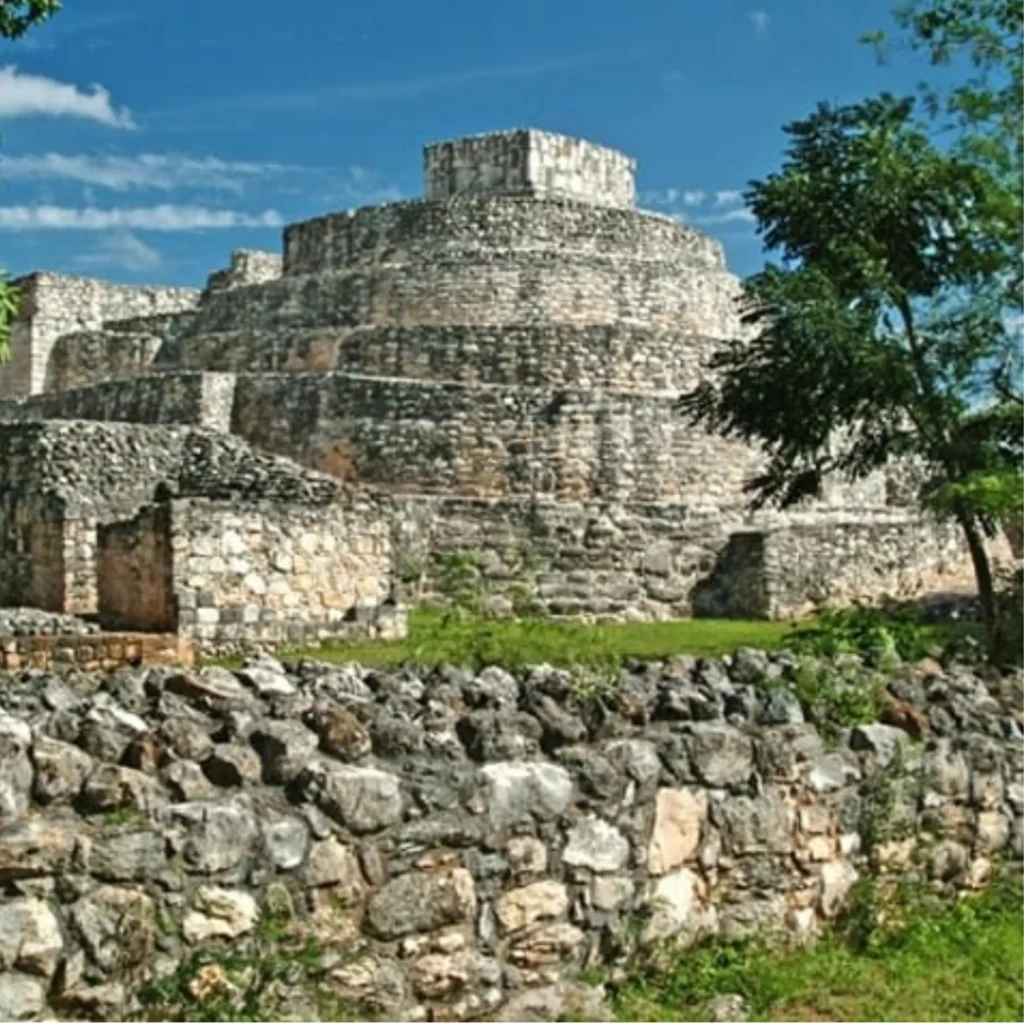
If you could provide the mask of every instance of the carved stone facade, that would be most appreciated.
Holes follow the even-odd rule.
[[[736,304],[742,292],[717,243],[668,217],[635,209],[634,163],[626,156],[590,143],[526,130],[429,145],[424,153],[425,198],[325,216],[286,228],[282,255],[237,252],[201,293],[128,289],[39,274],[26,281],[29,297],[15,332],[15,362],[0,383],[15,398],[0,402],[2,420],[74,419],[211,429],[353,485],[360,495],[388,493],[395,566],[416,559],[429,571],[446,552],[471,546],[506,569],[494,579],[529,584],[547,610],[564,614],[651,617],[697,613],[782,615],[816,602],[912,591],[927,579],[963,569],[964,556],[953,534],[919,518],[899,467],[852,487],[839,487],[790,515],[748,513],[743,486],[762,461],[756,449],[691,429],[674,409],[676,395],[705,377],[709,355],[722,340],[744,335]],[[527,579],[490,539],[494,528],[540,568]],[[99,302],[116,291],[126,299],[120,308]],[[149,492],[121,518],[129,521],[152,496]]]

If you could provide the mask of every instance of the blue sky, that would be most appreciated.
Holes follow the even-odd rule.
[[[742,275],[757,269],[763,254],[738,190],[778,166],[783,146],[782,124],[809,113],[819,100],[850,101],[882,89],[910,90],[922,70],[905,56],[882,69],[857,38],[865,30],[890,26],[891,0],[511,0],[507,2],[378,0],[358,6],[334,0],[87,0],[65,0],[65,10],[18,42],[0,43],[0,264],[12,275],[42,268],[119,280],[198,285],[238,247],[280,249],[281,225],[337,210],[421,195],[421,146],[428,141],[514,127],[534,127],[589,138],[636,157],[641,205],[672,213],[723,240],[731,267]]]

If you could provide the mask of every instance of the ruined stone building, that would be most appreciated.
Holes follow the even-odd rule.
[[[446,554],[473,551],[498,607],[518,583],[549,614],[647,618],[698,614],[787,616],[820,601],[910,592],[962,563],[953,534],[919,518],[897,473],[886,474],[785,514],[747,512],[742,484],[760,461],[752,448],[693,430],[673,408],[678,393],[700,380],[715,343],[739,334],[737,279],[726,269],[720,244],[667,217],[635,208],[634,161],[608,148],[538,131],[512,131],[435,144],[425,148],[425,197],[324,216],[285,229],[282,255],[241,251],[199,291],[133,287],[43,272],[24,278],[11,362],[0,369],[0,600],[99,614],[125,626],[165,627],[207,638],[320,634],[404,594],[430,595]]]

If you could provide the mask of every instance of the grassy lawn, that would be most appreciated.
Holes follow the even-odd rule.
[[[647,969],[618,993],[616,1009],[620,1021],[700,1021],[703,1004],[714,995],[736,993],[747,998],[753,1021],[1024,1021],[1024,915],[1019,881],[1002,883],[951,908],[913,908],[903,926],[860,942],[838,932],[803,950],[784,952],[768,950],[753,943],[701,946]]]
[[[545,663],[561,667],[575,665],[594,668],[613,667],[625,658],[662,659],[675,654],[718,657],[743,646],[771,649],[778,647],[796,624],[788,621],[694,619],[659,622],[589,624],[541,619],[502,619],[452,615],[435,608],[423,607],[411,610],[407,637],[399,641],[327,641],[322,647],[282,649],[279,654],[286,659],[309,658],[339,662],[352,661],[385,667],[411,661],[426,667],[448,662],[476,669],[492,663],[509,668]],[[919,627],[924,640],[939,644],[976,627],[951,625]]]
[[[596,667],[613,664],[626,657],[657,659],[680,653],[711,656],[728,653],[740,646],[775,648],[793,624],[785,622],[704,619],[618,624],[587,624],[536,619],[483,619],[448,617],[436,609],[421,608],[410,611],[408,636],[402,641],[329,642],[320,648],[282,650],[283,657],[306,656],[335,661],[354,661],[374,665],[391,665],[411,661],[427,666],[443,663],[460,664],[476,668],[491,663],[510,668],[530,664],[548,663],[557,666],[580,665]]]

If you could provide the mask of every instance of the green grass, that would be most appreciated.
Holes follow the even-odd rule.
[[[1024,1021],[1024,921],[1020,881],[1003,879],[982,894],[970,896],[953,907],[923,903],[904,906],[899,925],[874,931],[868,936],[840,928],[809,948],[787,951],[773,950],[755,942],[706,944],[670,957],[663,951],[619,990],[616,1000],[617,1019],[635,1021],[699,1021],[708,998],[734,992],[747,998],[752,1020],[785,1021]]]
[[[331,661],[355,661],[365,664],[386,666],[412,661],[425,666],[447,663],[477,668],[487,664],[498,664],[508,668],[544,663],[560,666],[609,667],[628,657],[659,659],[679,653],[708,656],[727,654],[740,646],[776,648],[793,623],[760,621],[703,619],[619,624],[587,624],[537,619],[503,619],[448,615],[435,608],[419,608],[410,612],[408,636],[400,641],[327,642],[323,647],[281,651],[283,658],[311,657]]]

